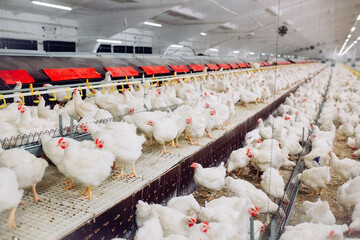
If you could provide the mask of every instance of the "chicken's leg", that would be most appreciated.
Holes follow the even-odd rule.
[[[307,196],[314,196],[316,191],[314,189],[310,192],[312,193],[307,194]]]
[[[7,221],[7,224],[10,230],[14,230],[16,227],[15,219],[15,215],[16,209],[18,207],[13,207],[15,208],[12,208]]]
[[[33,201],[36,202],[42,201],[41,200],[38,196],[36,190],[36,186],[34,186],[36,185],[32,186],[32,189],[34,197]]]
[[[256,167],[257,172],[256,175],[256,179],[259,179],[259,171],[260,171],[258,167]]]
[[[223,130],[227,130],[227,127],[226,129],[224,123],[221,128]]]
[[[319,190],[319,197],[321,195],[322,189],[321,187]]]
[[[120,174],[116,174],[115,173],[114,178],[118,178],[123,179],[124,177],[124,173],[125,165],[123,164],[121,168],[121,170]]]
[[[197,141],[196,145],[199,146],[203,146],[200,142],[200,138],[198,137],[197,136]]]
[[[176,144],[175,147],[179,148],[183,147],[179,144],[178,138],[177,136],[176,140]]]
[[[137,178],[136,172],[135,169],[135,164],[132,164],[132,172],[129,176],[128,174],[129,179],[131,177]]]
[[[170,153],[170,152],[166,150],[166,146],[165,145],[167,144],[164,143],[163,147],[163,151],[161,151],[165,154]]]
[[[240,104],[247,108],[248,106],[249,105],[245,102],[243,102]]]
[[[72,178],[70,177],[69,177],[60,184],[68,184],[68,186],[63,189],[66,191],[72,189],[74,186],[72,182]]]
[[[87,199],[91,200],[92,198],[92,188],[90,187],[86,187],[84,191],[80,194],[80,196],[83,195],[85,196],[80,199],[81,200]]]
[[[174,148],[175,146],[174,140],[171,140],[170,144],[171,142],[170,146],[171,144],[171,148]]]
[[[150,136],[150,143],[148,144],[144,144],[147,146],[152,146],[153,144],[153,136]]]
[[[115,160],[112,167],[112,170],[116,170],[118,166],[117,165]]]
[[[189,143],[190,145],[194,145],[193,140],[192,142],[192,137],[190,136],[188,136]]]
[[[207,130],[205,130],[208,138],[213,139],[214,139],[213,135],[212,137],[209,131]]]

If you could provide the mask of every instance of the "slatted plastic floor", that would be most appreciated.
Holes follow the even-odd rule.
[[[37,186],[38,194],[44,201],[37,203],[32,203],[32,194],[30,190],[25,190],[23,199],[24,205],[19,206],[16,213],[16,217],[17,229],[11,233],[8,229],[6,223],[9,211],[5,211],[0,214],[0,239],[11,239],[15,237],[22,240],[31,239],[58,239],[63,237],[82,224],[90,220],[95,216],[105,211],[116,203],[120,201],[140,189],[154,179],[179,162],[202,148],[201,146],[189,146],[183,138],[180,142],[182,148],[169,149],[171,153],[166,155],[161,152],[162,146],[157,143],[151,147],[144,147],[143,153],[136,165],[137,173],[139,177],[136,179],[114,179],[110,177],[99,186],[93,189],[93,198],[91,201],[87,200],[80,200],[79,195],[85,187],[78,182],[74,181],[75,188],[65,192],[60,182],[66,178],[59,173],[55,167],[49,166],[42,181]],[[232,120],[232,125],[226,130],[214,130],[210,134],[217,139],[265,107],[272,102],[273,98],[268,103],[250,104],[248,108],[243,107],[238,104],[236,106],[236,113]],[[199,140],[205,146],[215,140],[204,137]],[[130,174],[130,169],[128,166],[125,170]],[[288,90],[276,96],[279,97]]]

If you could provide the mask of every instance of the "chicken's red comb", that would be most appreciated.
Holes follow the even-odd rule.
[[[255,208],[258,212],[258,207],[256,206],[255,207]]]
[[[207,225],[208,226],[210,225],[208,223],[204,221],[203,223]]]
[[[194,218],[190,218],[192,222],[196,223],[194,222],[196,222]]]
[[[246,155],[249,155],[250,151],[250,149],[247,149]]]
[[[58,140],[58,144],[59,144],[65,139],[63,137]]]

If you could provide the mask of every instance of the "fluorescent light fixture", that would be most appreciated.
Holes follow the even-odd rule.
[[[347,37],[347,38],[351,38],[351,34],[350,33]]]
[[[358,15],[357,20],[360,20],[360,15]]]
[[[209,51],[218,51],[218,49],[214,48],[209,48]]]
[[[241,52],[238,51],[237,50],[233,51],[233,52],[237,54]]]
[[[279,57],[281,57],[281,55],[276,55]]]
[[[357,42],[357,40],[355,40],[354,43],[355,45]]]
[[[355,29],[355,27],[352,27],[351,30],[352,33]]]
[[[249,52],[249,55],[254,55],[256,53],[252,52]]]
[[[204,36],[208,35],[206,33],[202,32],[201,31],[200,35]]]
[[[261,53],[261,55],[267,55],[265,53]]]
[[[173,44],[169,46],[175,48],[181,48],[185,46],[181,45]]]
[[[162,27],[162,25],[157,23],[149,22],[145,21],[144,24],[146,25],[158,27]]]
[[[109,43],[118,44],[122,42],[119,40],[105,39],[97,39],[96,41],[100,43]]]
[[[360,40],[360,36],[356,39],[359,40]]]
[[[36,1],[32,1],[33,4],[38,5],[44,6],[47,7],[55,8],[65,10],[70,11],[73,9],[70,7],[65,6],[54,4],[48,3]]]
[[[270,56],[274,56],[274,54],[270,54]]]

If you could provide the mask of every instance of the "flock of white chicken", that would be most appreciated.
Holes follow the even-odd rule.
[[[21,134],[29,134],[55,128],[58,124],[58,115],[62,115],[66,126],[71,115],[77,120],[83,132],[90,132],[93,140],[79,141],[65,137],[52,138],[45,134],[41,135],[42,148],[47,157],[67,179],[62,183],[67,183],[66,191],[73,187],[72,179],[75,178],[86,187],[83,193],[84,198],[92,199],[92,187],[99,185],[111,175],[111,170],[116,168],[116,162],[121,163],[121,172],[114,177],[123,178],[125,165],[132,165],[132,172],[128,177],[136,177],[135,162],[141,155],[143,146],[148,136],[151,145],[153,138],[163,146],[163,154],[167,153],[166,143],[170,142],[172,147],[180,147],[178,140],[183,133],[190,144],[201,145],[200,138],[204,136],[211,138],[211,129],[223,128],[231,123],[231,118],[235,113],[234,104],[241,101],[244,105],[261,100],[265,101],[275,92],[286,89],[320,69],[321,65],[300,65],[279,70],[276,84],[274,71],[239,74],[224,72],[201,79],[195,79],[190,76],[180,79],[174,84],[167,83],[157,88],[136,84],[122,93],[109,89],[101,94],[101,89],[86,93],[89,97],[81,99],[81,92],[74,88],[71,101],[58,94],[58,100],[68,101],[61,108],[59,104],[52,109],[45,105],[44,99],[40,97],[38,106],[25,106],[19,103],[9,104],[4,110],[0,110],[0,140]],[[237,156],[233,163],[241,165],[243,161],[252,161],[258,169],[274,175],[277,167],[286,166],[294,166],[292,162],[288,161],[285,155],[299,152],[300,133],[303,125],[308,124],[315,114],[310,101],[304,102],[297,103],[303,108],[296,113],[289,114],[284,117],[274,118],[275,123],[274,134],[278,131],[279,136],[292,136],[293,140],[282,143],[284,147],[280,150],[278,143],[266,138],[266,127],[262,127],[260,122],[258,132],[248,133],[247,142],[253,146],[245,155],[248,159]],[[8,221],[10,228],[15,228],[15,210],[21,199],[24,188],[32,187],[35,202],[41,200],[36,192],[36,185],[43,178],[48,162],[42,158],[38,158],[20,147],[0,151],[0,212],[7,209],[12,209]],[[234,185],[234,196],[243,197],[247,195],[245,208],[238,208],[239,212],[251,209],[250,215],[259,212],[276,211],[277,205],[273,203],[267,208],[268,197],[261,190],[253,189],[254,195],[250,197],[250,192],[237,192],[238,184],[247,184],[229,177],[226,181],[229,188]],[[106,124],[94,124],[95,120],[128,114],[122,122],[110,122]],[[271,161],[268,155],[264,158],[273,144],[273,153],[283,157],[275,164],[271,164],[274,170],[266,171]],[[144,111],[148,109],[165,107],[175,104],[180,106],[173,112]],[[304,93],[310,100],[309,91],[313,91],[319,81],[315,81]],[[299,97],[291,96],[287,101],[293,103],[304,97],[300,92]],[[293,130],[281,133],[281,126],[290,126]],[[279,193],[274,193],[272,188],[267,187],[273,196],[280,197]],[[268,181],[265,173],[263,179],[265,186]],[[225,185],[225,175],[220,184]],[[226,174],[223,166],[220,174]],[[205,178],[217,176],[205,174]],[[264,142],[258,141],[261,136]],[[234,168],[242,168],[236,164]],[[201,169],[198,163],[197,171]]]
[[[232,152],[228,160],[226,169],[223,162],[219,167],[204,168],[199,164],[194,162],[191,166],[195,169],[194,179],[196,184],[212,191],[224,190],[227,195],[207,202],[203,208],[197,203],[192,195],[174,198],[169,201],[166,207],[156,204],[148,204],[140,201],[137,206],[137,223],[139,228],[134,239],[203,239],[214,239],[218,240],[229,239],[249,239],[249,218],[260,213],[275,213],[279,206],[272,200],[281,199],[287,203],[289,200],[284,191],[285,182],[277,169],[295,166],[294,162],[288,160],[289,155],[295,155],[301,153],[302,149],[301,144],[303,128],[305,128],[305,140],[310,129],[314,130],[311,136],[312,144],[312,151],[303,158],[308,169],[297,175],[291,182],[300,181],[314,190],[325,188],[331,178],[330,169],[349,181],[339,188],[337,197],[340,204],[349,208],[355,206],[351,225],[336,225],[336,219],[330,209],[328,202],[319,199],[315,202],[304,201],[303,206],[306,210],[306,222],[292,227],[287,225],[286,232],[281,236],[281,240],[308,239],[343,239],[343,232],[360,231],[360,162],[349,159],[339,160],[331,151],[336,129],[333,121],[343,121],[342,125],[351,124],[353,128],[359,125],[358,104],[348,105],[349,99],[358,99],[356,79],[345,70],[337,67],[333,74],[333,80],[320,118],[321,130],[313,124],[329,79],[330,69],[325,70],[312,80],[299,87],[295,94],[291,94],[277,111],[277,117],[270,116],[265,123],[259,119],[257,128],[246,135],[244,147]],[[262,173],[261,182],[262,191],[249,182],[235,176],[228,176],[232,171],[248,167],[249,163]],[[260,232],[264,226],[261,222],[255,220],[255,239],[259,238]],[[342,101],[340,96],[344,94],[344,88],[348,94]],[[343,134],[342,126],[337,132]],[[283,212],[280,208],[280,215],[284,216]],[[348,95],[353,93],[353,98]]]

